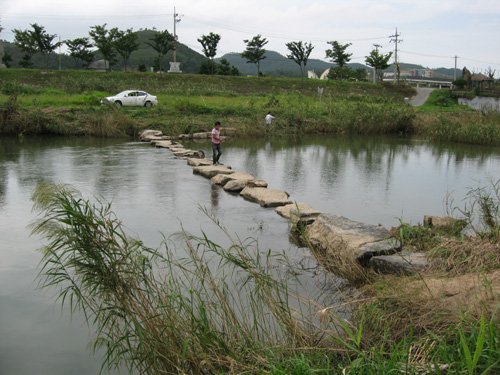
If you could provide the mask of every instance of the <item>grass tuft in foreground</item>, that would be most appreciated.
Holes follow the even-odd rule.
[[[92,204],[71,187],[64,185],[40,184],[33,195],[34,207],[41,215],[32,225],[33,233],[41,235],[49,242],[43,249],[39,280],[42,287],[56,290],[62,304],[83,312],[89,325],[95,332],[94,348],[105,348],[103,368],[127,367],[130,372],[145,374],[253,374],[257,373],[286,374],[340,373],[345,374],[491,374],[500,372],[500,331],[497,314],[500,273],[461,275],[465,280],[444,278],[443,274],[411,277],[383,276],[364,290],[363,300],[354,302],[344,301],[337,306],[325,306],[297,277],[285,256],[259,250],[235,240],[221,227],[231,244],[227,249],[217,245],[207,237],[195,238],[182,231],[184,249],[178,252],[165,244],[161,250],[150,249],[141,242],[127,236],[120,221],[113,215],[110,204]],[[472,295],[479,303],[469,309],[445,289],[434,289],[438,285],[459,280],[469,287],[473,280],[481,293]],[[411,232],[405,227],[406,246],[410,246],[414,239],[421,246],[424,236],[433,236],[420,227]],[[480,239],[492,243],[492,236]],[[436,257],[444,258],[441,251]]]
[[[33,196],[35,208],[44,214],[33,226],[33,233],[43,235],[49,242],[42,250],[43,255],[39,279],[42,287],[57,288],[60,302],[69,304],[71,310],[81,310],[97,335],[93,348],[105,348],[104,367],[127,366],[132,370],[147,374],[176,373],[251,373],[261,369],[301,367],[310,361],[328,365],[328,353],[335,350],[330,338],[335,331],[333,313],[320,321],[315,313],[323,308],[309,297],[296,291],[299,280],[285,270],[291,269],[285,257],[263,253],[233,241],[228,249],[222,248],[205,237],[193,238],[184,233],[185,251],[180,255],[166,246],[161,250],[148,249],[140,241],[127,237],[119,220],[112,214],[110,205],[91,204],[70,187],[44,184],[38,187]],[[301,365],[294,359],[307,352]]]

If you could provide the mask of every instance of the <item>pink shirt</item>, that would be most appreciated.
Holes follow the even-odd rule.
[[[220,130],[217,130],[215,127],[212,131],[212,143],[218,144],[220,143],[219,138],[220,140]]]

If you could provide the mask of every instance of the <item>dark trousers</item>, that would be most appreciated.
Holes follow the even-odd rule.
[[[213,157],[213,162],[215,165],[218,161],[221,155],[221,148],[220,144],[212,143]]]

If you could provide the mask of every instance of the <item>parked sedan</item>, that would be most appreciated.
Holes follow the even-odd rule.
[[[101,99],[101,104],[106,104],[106,102],[113,103],[118,107],[125,106],[138,106],[151,107],[158,104],[158,101],[156,96],[151,95],[144,91],[134,90],[126,90],[114,96],[108,97]]]

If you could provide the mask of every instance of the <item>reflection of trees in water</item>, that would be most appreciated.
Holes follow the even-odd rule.
[[[5,205],[5,199],[7,188],[7,178],[8,173],[6,168],[1,164],[0,164],[0,211]],[[0,163],[1,163],[1,159],[0,158]]]
[[[219,198],[220,188],[215,184],[210,184],[211,186],[211,198],[210,203],[211,201],[211,207],[213,212],[217,212],[217,211],[219,207]]]
[[[110,178],[106,170],[106,164],[113,160],[104,156],[110,149],[109,147],[118,144],[123,144],[123,140],[114,140],[87,138],[40,137],[25,137],[21,138],[0,138],[0,164],[5,170],[5,177],[0,180],[0,195],[5,194],[5,187],[7,183],[7,176],[10,170],[12,176],[16,179],[21,189],[28,190],[29,194],[40,181],[49,181],[59,183],[76,179],[79,175],[83,174],[87,183],[92,184],[103,185],[105,180]],[[117,183],[117,188],[124,185]]]
[[[446,169],[466,163],[478,169],[487,168],[492,156],[500,156],[499,147],[430,142],[384,136],[327,136],[276,137],[253,139],[233,139],[225,144],[224,157],[227,164],[231,164],[231,158],[239,152],[244,170],[260,179],[270,169],[283,188],[301,192],[314,184],[320,183],[322,191],[329,195],[341,190],[349,174],[355,173],[357,181],[365,188],[378,184],[385,184],[385,191],[389,191],[391,183],[394,179],[394,168],[409,165],[410,159],[421,158]],[[174,194],[185,182],[169,178],[168,166],[171,155],[145,145],[127,144],[120,140],[85,138],[43,137],[0,138],[0,205],[4,204],[8,180],[12,176],[17,179],[20,186],[31,191],[39,181],[56,179],[60,182],[82,178],[86,184],[94,185],[97,194],[113,196],[125,191],[131,194],[147,184],[155,194],[163,195],[167,192]],[[145,163],[143,158],[156,161],[148,169],[136,167]]]
[[[434,158],[436,163],[446,160],[450,165],[461,165],[465,162],[469,162],[473,161],[478,168],[484,167],[492,156],[500,156],[500,149],[496,146],[477,145],[440,142],[430,142],[426,145],[426,149],[430,151]]]

